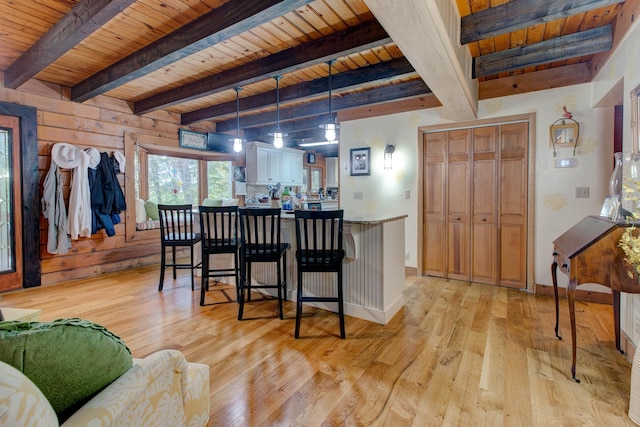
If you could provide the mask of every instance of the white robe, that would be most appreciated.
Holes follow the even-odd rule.
[[[77,153],[80,157],[80,163],[72,172],[71,188],[69,199],[69,217],[68,221],[69,227],[69,233],[72,240],[76,240],[80,237],[91,237],[91,230],[92,222],[90,189],[88,175],[88,168],[90,164],[91,158],[89,154],[83,150],[79,149]]]
[[[58,166],[52,160],[50,168],[44,181],[43,196],[41,200],[43,213],[44,217],[48,219],[48,233],[47,252],[51,254],[67,254],[72,245],[68,235],[68,222],[65,204],[64,203],[61,178]]]

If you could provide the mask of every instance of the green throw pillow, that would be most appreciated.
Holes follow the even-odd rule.
[[[144,204],[147,216],[152,220],[154,220],[158,221],[159,219],[159,214],[158,207],[156,203],[151,201],[146,201]]]
[[[203,201],[203,206],[212,207],[218,207],[222,206],[222,199],[205,198]]]
[[[102,326],[82,319],[73,318],[56,320],[52,322],[28,322],[16,321],[0,323],[0,360],[13,366],[24,373],[42,392],[52,406],[62,423],[86,402],[129,369],[132,365],[132,357],[130,351],[122,340]]]

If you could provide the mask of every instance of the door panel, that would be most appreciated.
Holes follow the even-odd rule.
[[[471,268],[471,280],[480,283],[495,284],[497,279],[497,252],[498,246],[497,237],[497,156],[498,126],[492,126],[473,129],[473,170],[472,193],[472,233]]]
[[[445,172],[447,132],[424,134],[423,141],[424,165],[423,175],[424,189],[423,209],[425,217],[425,223],[423,229],[423,237],[422,266],[425,274],[441,277],[446,277],[446,227]]]
[[[0,116],[0,291],[22,288],[23,274],[22,225],[22,207],[20,157],[20,138],[19,117]]]
[[[527,160],[528,122],[501,125],[500,137],[501,143],[501,154],[500,174],[501,182],[499,198],[500,220],[499,218],[500,230],[499,236],[500,242],[500,275],[497,282],[501,285],[519,288],[526,288],[527,208]]]
[[[447,227],[448,231],[447,246],[447,277],[462,280],[470,280],[470,237],[471,229],[470,225],[471,193],[470,181],[471,155],[471,130],[462,130],[450,131],[448,141],[448,152],[446,192],[447,196]]]

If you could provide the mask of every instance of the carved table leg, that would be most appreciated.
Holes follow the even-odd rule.
[[[621,348],[620,341],[620,292],[613,289],[613,304],[614,316],[615,338],[615,344],[616,348],[621,354],[625,354],[623,349]]]
[[[556,316],[555,331],[556,336],[560,341],[563,338],[559,334],[559,302],[558,297],[557,274],[557,268],[558,264],[555,257],[556,255],[554,252],[554,260],[551,266],[551,272],[554,291],[555,303],[555,312]]]
[[[571,370],[572,378],[576,383],[580,383],[580,379],[576,378],[576,352],[577,348],[576,337],[576,330],[575,307],[575,291],[577,284],[575,280],[570,280],[567,290],[567,295],[569,310],[571,327],[572,341],[572,365]]]

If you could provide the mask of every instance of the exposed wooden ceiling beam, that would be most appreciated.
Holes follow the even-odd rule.
[[[461,18],[460,43],[464,45],[473,42],[522,29],[538,24],[548,22],[595,9],[623,2],[624,0],[513,0],[498,6],[489,8]]]
[[[472,57],[467,47],[459,45],[459,15],[454,1],[396,0],[363,0],[419,74],[444,107],[440,113],[450,120],[474,120],[477,116],[477,81],[472,78]]]
[[[361,88],[366,84],[388,80],[392,78],[396,79],[417,74],[405,57],[332,75],[332,90]],[[323,77],[280,89],[280,101],[285,102],[293,100],[302,100],[328,91],[328,77]],[[183,125],[191,124],[199,121],[206,120],[235,113],[237,104],[233,101],[182,114],[181,120]],[[239,99],[240,111],[245,112],[275,105],[276,91],[275,90]]]
[[[296,132],[320,129],[319,126],[330,121],[335,121],[336,115],[323,114],[317,116],[304,118],[297,120],[284,123],[281,123],[280,128],[281,132],[292,134],[292,137]],[[259,126],[243,129],[245,139],[249,140],[254,139],[261,139],[258,137],[266,135],[274,130],[275,126],[272,124],[265,124]]]
[[[338,123],[347,121],[380,116],[394,114],[411,111],[422,110],[432,108],[441,107],[442,105],[434,94],[429,93],[422,96],[383,103],[380,104],[370,105],[340,111],[337,113]]]
[[[272,77],[277,74],[282,74],[321,63],[334,58],[348,55],[391,43],[391,39],[377,21],[373,20],[310,42],[297,46],[220,73],[150,97],[135,103],[134,110],[136,114],[142,114],[164,108],[236,87],[254,83]]]
[[[592,78],[591,67],[589,63],[579,63],[561,67],[557,67],[534,72],[520,74],[494,79],[484,81],[479,83],[479,99],[483,100],[555,88],[591,82]]]
[[[474,78],[523,68],[558,61],[565,60],[608,50],[612,47],[612,29],[609,25],[535,43],[476,57],[474,65]]]
[[[136,0],[83,0],[78,3],[12,64],[4,72],[4,86],[14,90],[36,75],[97,30]]]
[[[184,26],[75,85],[71,90],[71,97],[73,101],[81,102],[106,92],[133,80],[141,77],[204,49],[219,43],[312,2],[313,0],[235,0],[226,3]]]
[[[333,111],[375,104],[400,99],[421,96],[430,92],[423,80],[415,80],[407,82],[337,97],[332,100]],[[319,100],[287,108],[280,108],[280,123],[301,118],[315,116],[326,111],[328,107],[326,100]],[[275,123],[275,112],[266,112],[240,117],[240,128]],[[236,128],[236,119],[216,122],[216,130],[220,132],[226,132]]]

